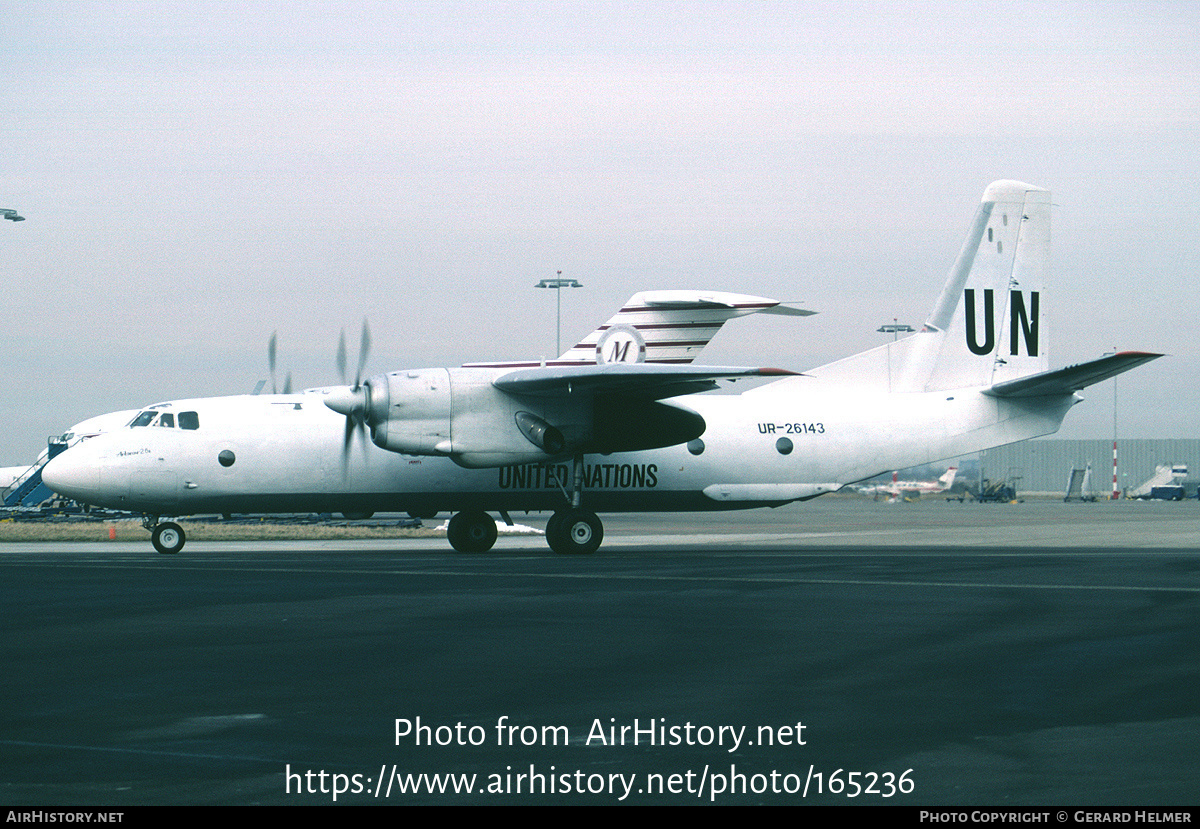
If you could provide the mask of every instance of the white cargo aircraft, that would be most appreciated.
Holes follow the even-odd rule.
[[[798,375],[777,369],[696,366],[690,362],[725,319],[757,311],[803,313],[764,299],[720,293],[652,292],[636,295],[615,318],[557,361],[401,370],[360,380],[369,341],[365,327],[355,383],[298,393],[181,400],[146,407],[125,427],[83,441],[49,462],[42,477],[61,495],[94,505],[143,512],[157,550],[178,553],[185,541],[181,527],[159,517],[222,512],[406,511],[423,517],[450,510],[449,543],[461,552],[490,550],[498,534],[492,511],[508,521],[510,511],[553,511],[545,535],[556,553],[591,553],[599,547],[604,530],[596,512],[718,510],[773,506],[815,497],[879,474],[1055,432],[1081,389],[1162,355],[1125,351],[1066,368],[1049,370],[1042,286],[1049,262],[1050,193],[1013,180],[989,185],[950,276],[920,333]],[[697,395],[724,380],[773,376],[779,379],[737,395]],[[377,448],[354,449],[354,434],[368,432]]]

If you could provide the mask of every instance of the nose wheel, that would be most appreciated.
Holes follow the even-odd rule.
[[[186,536],[183,530],[178,524],[171,522],[166,522],[148,527],[152,534],[151,538],[154,548],[161,554],[176,554],[185,546]]]

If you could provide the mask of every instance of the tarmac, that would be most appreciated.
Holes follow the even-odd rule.
[[[1200,631],[1200,503],[1186,502],[962,504],[935,499],[897,504],[841,497],[743,513],[605,516],[606,544],[592,557],[556,557],[536,535],[503,536],[489,555],[457,555],[440,539],[190,543],[179,556],[157,556],[147,541],[0,544],[3,669],[0,675],[0,804],[11,807],[296,804],[770,804],[1162,808],[1196,806],[1200,789]],[[540,528],[545,516],[512,517]]]

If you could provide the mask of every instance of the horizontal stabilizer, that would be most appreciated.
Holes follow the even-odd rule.
[[[576,392],[603,393],[609,395],[626,395],[649,399],[660,399],[709,390],[717,387],[716,381],[722,379],[736,380],[740,378],[790,376],[796,373],[784,369],[706,366],[679,366],[638,363],[610,363],[578,366],[551,366],[518,370],[500,376],[492,382],[495,387],[508,393],[545,396]]]
[[[1120,352],[1087,362],[1059,369],[1043,372],[996,384],[984,392],[988,395],[1007,398],[1022,397],[1034,397],[1071,394],[1078,390],[1110,378],[1162,356],[1161,354],[1144,352]]]
[[[740,316],[749,313],[767,313],[792,316],[809,316],[818,312],[810,310],[787,306],[776,300],[760,297],[722,292],[702,292],[678,290],[645,291],[632,297],[623,310],[626,314],[646,309],[683,310],[728,309]]]
[[[780,304],[775,306],[762,309],[757,313],[784,316],[810,316],[818,313],[811,310]]]

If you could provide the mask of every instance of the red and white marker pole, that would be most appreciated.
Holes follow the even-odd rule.
[[[1117,454],[1117,443],[1114,439],[1113,446],[1113,488],[1111,500],[1119,500],[1120,496],[1118,481]]]

